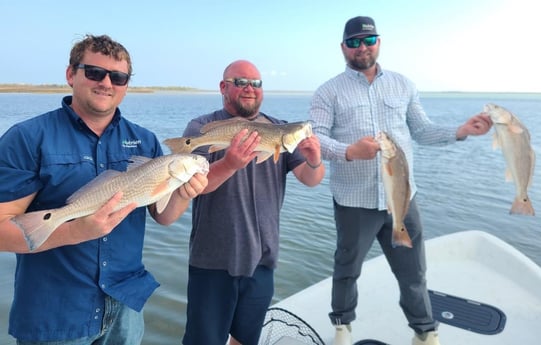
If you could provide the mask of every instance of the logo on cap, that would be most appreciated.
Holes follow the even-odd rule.
[[[365,30],[367,31],[371,31],[375,29],[374,25],[370,24],[364,24],[363,22],[362,26],[362,30],[365,31]]]

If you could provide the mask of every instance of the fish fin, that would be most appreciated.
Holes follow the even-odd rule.
[[[130,162],[129,162],[127,167],[127,171],[129,171],[146,163],[151,160],[152,160],[152,158],[143,156],[131,156],[130,158]]]
[[[165,209],[168,204],[170,199],[172,195],[172,191],[171,193],[169,193],[160,199],[156,202],[156,210],[158,214],[161,214]]]
[[[280,157],[280,151],[281,147],[278,145],[276,145],[275,148],[273,158],[275,164],[277,163]]]
[[[151,194],[151,197],[153,197],[160,194],[164,191],[168,189],[170,181],[170,178],[167,178],[156,186],[152,191],[150,194]]]
[[[237,122],[248,122],[250,121],[246,119],[241,117],[236,116],[238,117],[233,117],[229,119],[212,121],[206,124],[201,127],[200,132],[201,134],[205,134],[210,131],[221,126]]]
[[[528,197],[524,198],[516,197],[512,205],[511,209],[509,213],[511,214],[522,215],[529,215],[534,216],[535,214],[531,201]]]
[[[262,123],[273,124],[265,115],[259,114],[254,121],[255,122]]]
[[[271,157],[274,154],[264,151],[259,151],[259,152],[256,157],[256,164],[258,164],[262,163]]]
[[[106,170],[80,188],[67,198],[66,204],[71,204],[75,200],[79,198],[83,195],[89,193],[89,190],[94,189],[98,186],[111,179],[121,174],[122,172],[114,170]]]
[[[393,176],[393,170],[391,164],[385,164],[385,168],[387,172],[387,173],[389,176]]]
[[[176,154],[183,153],[191,153],[193,150],[190,144],[190,142],[192,138],[190,137],[178,137],[174,138],[165,139],[163,143],[171,150],[171,152]]]
[[[219,151],[224,149],[230,146],[228,145],[211,145],[208,150],[208,153],[211,153]]]
[[[61,223],[58,222],[54,216],[54,210],[43,210],[23,214],[13,217],[11,220],[22,232],[30,252],[41,246],[49,237]]]
[[[404,224],[402,222],[398,228],[393,228],[392,237],[392,244],[393,248],[395,248],[399,246],[403,246],[405,247],[412,248],[412,242],[410,237]]]
[[[495,150],[497,149],[501,149],[501,141],[500,143],[499,137],[496,131],[493,134],[492,148]]]
[[[524,130],[520,125],[514,124],[510,124],[508,127],[508,128],[511,133],[517,134],[521,134],[525,131]]]
[[[162,193],[168,189],[169,188],[170,178],[167,179],[163,181],[154,188],[151,193],[151,197],[153,197]],[[165,195],[156,202],[156,208],[158,212],[159,213],[160,213],[164,210],[168,203],[171,196],[172,192],[170,192]]]

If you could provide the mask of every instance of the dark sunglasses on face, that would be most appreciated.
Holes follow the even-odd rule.
[[[225,82],[229,82],[234,83],[235,86],[240,88],[244,88],[250,85],[254,88],[261,88],[262,86],[262,80],[258,79],[237,78],[229,78],[224,80]]]
[[[358,48],[361,44],[362,43],[367,47],[374,46],[377,42],[377,36],[367,36],[369,37],[359,38],[352,38],[345,40],[345,43],[348,48]]]
[[[97,66],[85,64],[80,64],[76,66],[79,69],[84,69],[85,77],[90,80],[97,81],[99,82],[103,80],[108,73],[112,84],[119,86],[123,86],[127,84],[130,78],[129,74],[117,71],[111,71]]]

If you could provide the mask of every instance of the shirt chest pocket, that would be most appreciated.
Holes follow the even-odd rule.
[[[79,154],[56,154],[47,154],[42,156],[40,171],[40,177],[45,186],[51,186],[56,187],[67,184],[72,186],[81,185],[92,179],[96,176],[96,170],[94,160],[91,156],[87,156]]]
[[[405,120],[408,107],[408,102],[405,100],[397,98],[391,98],[383,100],[383,108],[385,115],[387,119],[400,120]]]
[[[369,104],[361,102],[358,100],[352,100],[352,102],[338,107],[337,108],[333,130],[333,135],[343,141],[348,142],[352,142],[359,139],[359,135],[367,135],[370,131],[373,125],[373,121],[370,106]]]
[[[96,163],[94,158],[91,155],[66,153],[62,154],[47,154],[42,156],[40,171],[40,177],[43,185],[49,188],[65,187],[69,190],[74,191],[93,179],[100,173],[106,170],[126,171],[130,160],[128,156],[123,154],[113,154],[109,155],[104,163]]]

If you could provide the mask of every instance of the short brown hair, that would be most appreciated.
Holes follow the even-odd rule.
[[[98,53],[111,57],[118,61],[126,60],[128,65],[128,74],[132,76],[132,67],[130,55],[125,47],[121,44],[113,40],[107,35],[93,36],[95,35],[86,35],[84,39],[76,43],[71,50],[69,64],[75,70],[82,60],[86,50],[90,50],[91,52]]]

